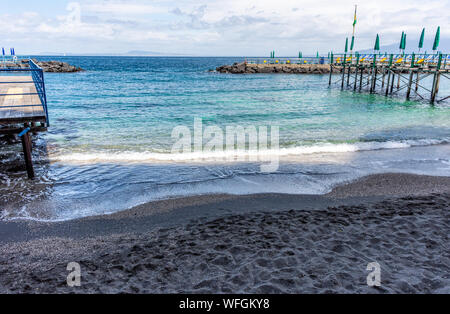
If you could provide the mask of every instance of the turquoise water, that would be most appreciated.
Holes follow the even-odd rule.
[[[19,205],[15,203],[8,208],[6,217],[27,217],[53,220],[74,218],[122,210],[147,201],[177,196],[211,193],[253,193],[268,192],[291,193],[326,193],[336,184],[368,173],[397,171],[441,175],[450,175],[450,161],[448,145],[450,137],[450,107],[448,103],[431,106],[425,103],[350,92],[328,87],[328,75],[227,75],[208,71],[220,65],[241,61],[241,58],[159,58],[87,57],[43,58],[39,59],[59,59],[84,68],[87,72],[71,74],[46,74],[46,79],[51,127],[48,133],[40,137],[39,144],[47,148],[50,164],[38,168],[42,189],[38,192],[30,190],[20,203],[20,211],[15,210]],[[170,154],[175,141],[171,136],[173,128],[182,125],[193,129],[194,118],[202,118],[204,126],[216,125],[223,129],[230,125],[280,126],[280,147],[277,153],[281,166],[276,172],[268,174],[260,171],[258,162],[217,162]],[[29,188],[29,184],[18,177],[11,180],[11,176],[4,175],[2,183],[9,182],[9,188],[20,185]],[[441,94],[448,94],[450,87],[443,84]]]

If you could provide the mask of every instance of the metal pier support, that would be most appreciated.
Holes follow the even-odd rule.
[[[34,179],[35,175],[32,160],[32,147],[31,138],[29,132],[31,130],[29,127],[25,129],[17,136],[21,137],[22,144],[27,173],[29,179]]]

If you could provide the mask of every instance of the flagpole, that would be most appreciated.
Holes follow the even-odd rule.
[[[354,20],[353,25],[352,40],[351,53],[353,52],[355,37],[355,35],[357,20],[357,5],[355,5],[355,7]]]

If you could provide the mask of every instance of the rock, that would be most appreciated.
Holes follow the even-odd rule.
[[[44,72],[55,73],[72,73],[85,71],[83,69],[79,67],[73,66],[67,63],[59,61],[43,61],[41,62],[34,59],[33,60],[34,62],[44,70]]]
[[[34,59],[33,60],[34,62],[44,70],[44,72],[57,73],[71,73],[84,71],[82,68],[73,66],[67,63],[58,61],[52,61],[40,62]],[[29,68],[29,66],[28,61],[22,60],[20,60],[15,63],[9,62],[11,63],[6,63],[6,67],[9,68],[24,68],[22,69]]]
[[[241,74],[268,73],[295,74],[325,74],[330,72],[330,65],[319,65],[297,64],[248,64],[244,62],[242,63],[235,63],[232,65],[224,65],[217,68],[216,71],[220,73]],[[336,69],[337,72],[342,70]]]
[[[321,75],[330,73],[330,65],[326,64],[248,64],[244,62],[240,63],[235,63],[232,65],[224,65],[217,68],[216,71],[220,73],[241,74],[268,73],[289,74],[316,74]],[[333,74],[342,73],[343,68],[340,66],[333,66]],[[355,73],[355,67],[351,67],[351,73]],[[363,73],[368,74],[368,68],[365,68]],[[408,69],[406,69],[401,71],[404,73],[408,73]],[[381,74],[381,70],[377,73]],[[345,70],[348,71],[348,66]]]

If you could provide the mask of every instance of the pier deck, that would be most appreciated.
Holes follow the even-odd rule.
[[[34,178],[34,172],[32,160],[32,144],[31,135],[39,132],[46,131],[49,124],[46,94],[43,71],[38,65],[31,60],[27,60],[28,67],[21,67],[13,68],[3,65],[0,69],[0,134],[7,134],[21,138],[27,172],[30,179]]]
[[[22,122],[46,122],[46,117],[45,110],[37,91],[32,76],[0,76],[0,124],[8,124]]]

